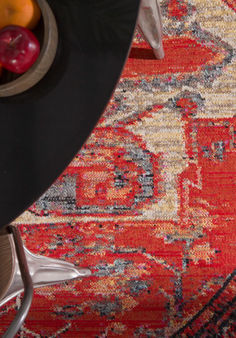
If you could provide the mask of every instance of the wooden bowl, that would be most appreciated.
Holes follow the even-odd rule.
[[[37,0],[39,6],[42,14],[40,31],[43,32],[43,36],[41,46],[41,50],[39,56],[37,60],[28,71],[21,75],[15,79],[10,79],[9,82],[0,85],[0,97],[7,97],[22,93],[32,87],[40,81],[45,75],[48,71],[54,60],[56,53],[58,42],[58,33],[56,21],[53,13],[46,0]]]

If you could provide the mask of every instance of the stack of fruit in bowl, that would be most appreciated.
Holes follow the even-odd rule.
[[[0,84],[6,83],[15,79],[19,76],[27,71],[36,61],[40,53],[40,46],[43,36],[43,25],[41,21],[41,11],[36,1],[37,0],[0,0]]]

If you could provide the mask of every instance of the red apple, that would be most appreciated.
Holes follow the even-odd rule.
[[[27,71],[34,63],[37,59],[39,55],[40,51],[40,46],[39,42],[35,36],[31,31],[26,28],[20,26],[10,25],[12,26],[7,26],[0,30],[0,63],[3,67],[12,72],[16,73],[21,74]]]

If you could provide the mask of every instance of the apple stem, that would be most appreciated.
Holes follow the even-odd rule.
[[[20,34],[10,42],[9,45],[12,46],[22,37],[22,34]]]

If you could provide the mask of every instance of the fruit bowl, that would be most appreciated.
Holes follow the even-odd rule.
[[[41,11],[41,18],[39,23],[34,32],[38,39],[40,43],[41,50],[39,55],[35,63],[31,67],[28,71],[21,75],[18,75],[4,70],[4,74],[0,78],[0,97],[7,97],[19,94],[24,92],[32,87],[40,81],[45,75],[48,71],[54,60],[56,53],[58,42],[58,33],[56,21],[53,13],[46,0],[36,0],[39,6]]]

